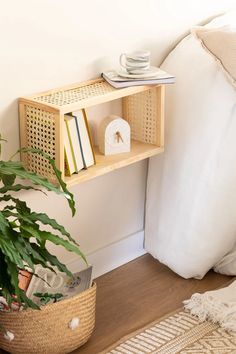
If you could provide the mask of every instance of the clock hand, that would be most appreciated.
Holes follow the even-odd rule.
[[[115,134],[117,139],[118,144],[120,140],[123,142],[124,142],[120,132],[118,130]]]

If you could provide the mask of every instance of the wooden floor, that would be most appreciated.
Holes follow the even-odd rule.
[[[202,281],[193,279],[186,280],[176,275],[166,267],[148,255],[145,255],[121,267],[98,278],[96,281],[98,287],[97,298],[97,303],[96,326],[95,331],[89,342],[79,349],[73,352],[79,354],[96,354],[107,347],[112,344],[123,336],[171,312],[180,307],[183,300],[189,298],[193,292],[201,292],[222,286],[228,282],[232,278],[217,274],[213,272],[209,272]]]

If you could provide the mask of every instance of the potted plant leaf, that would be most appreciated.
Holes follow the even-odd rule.
[[[0,295],[4,300],[9,310],[0,311],[0,347],[12,353],[36,354],[45,353],[68,353],[86,342],[94,329],[96,287],[94,283],[91,288],[72,298],[46,305],[39,308],[26,294],[19,286],[19,274],[26,272],[34,274],[36,265],[52,271],[57,270],[72,276],[68,268],[54,255],[46,248],[48,242],[64,247],[68,251],[74,253],[86,260],[77,243],[71,236],[67,230],[55,220],[50,218],[46,213],[39,213],[31,210],[27,203],[19,198],[17,194],[21,191],[33,190],[34,194],[47,191],[57,193],[66,199],[74,217],[75,211],[75,203],[72,195],[61,178],[61,172],[56,168],[54,160],[40,150],[31,149],[31,153],[43,155],[51,164],[58,182],[59,187],[50,183],[47,179],[25,169],[21,162],[10,159],[6,161],[0,160],[0,288]],[[21,311],[13,311],[14,307],[24,309]],[[0,136],[0,149],[3,140]],[[22,149],[21,152],[29,151],[29,149]],[[49,226],[52,231],[47,231]]]

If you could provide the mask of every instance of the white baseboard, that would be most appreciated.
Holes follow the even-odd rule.
[[[93,265],[93,278],[96,278],[120,266],[125,264],[146,253],[145,249],[143,248],[144,242],[144,231],[142,230],[125,238],[107,246],[94,252],[90,254],[86,255],[88,263]],[[79,270],[83,264],[81,260],[75,260],[75,261],[67,262],[68,267],[73,273]]]

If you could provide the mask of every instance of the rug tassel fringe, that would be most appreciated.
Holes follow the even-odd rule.
[[[205,294],[201,294],[195,293],[190,299],[183,302],[185,309],[189,311],[193,316],[197,316],[200,322],[207,321],[207,320],[218,324],[227,331],[236,333],[236,304],[234,303],[230,304],[217,301],[211,296]]]

